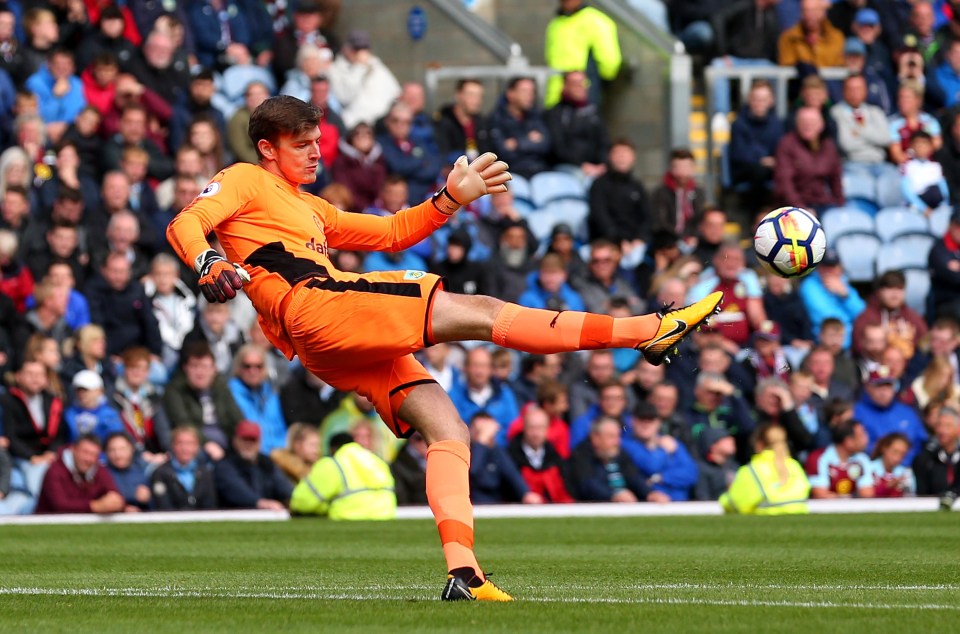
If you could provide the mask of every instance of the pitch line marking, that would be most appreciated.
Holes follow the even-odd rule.
[[[412,598],[431,601],[435,599],[434,595],[413,597],[387,597],[367,592],[350,592],[351,588],[341,588],[335,592],[312,591],[262,591],[238,592],[210,589],[193,590],[172,588],[58,588],[9,587],[0,589],[0,595],[15,596],[83,596],[127,598],[185,598],[240,599],[321,600],[390,601],[406,601]],[[713,599],[670,597],[583,598],[563,597],[520,597],[519,602],[544,603],[682,605],[744,607],[829,608],[885,610],[960,611],[960,605],[928,603],[920,604],[898,604],[850,603],[830,601],[806,601],[731,599]],[[405,590],[405,586],[392,586],[391,590]],[[415,586],[416,590],[422,590],[423,586]]]

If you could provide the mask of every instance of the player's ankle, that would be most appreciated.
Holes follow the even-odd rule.
[[[485,580],[482,571],[481,571],[469,566],[452,569],[447,573],[465,582],[471,587],[479,587]]]

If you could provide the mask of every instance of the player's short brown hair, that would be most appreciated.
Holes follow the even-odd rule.
[[[268,141],[272,144],[276,144],[281,134],[300,134],[319,125],[323,114],[321,109],[313,105],[291,96],[282,95],[269,98],[256,108],[252,114],[248,128],[248,135],[257,150],[258,157],[262,158],[258,145],[259,140],[263,139]]]

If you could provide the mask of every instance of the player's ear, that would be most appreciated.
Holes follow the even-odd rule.
[[[276,153],[274,145],[269,141],[265,139],[261,139],[257,142],[257,146],[259,150],[261,155],[265,158],[270,160],[275,159]]]

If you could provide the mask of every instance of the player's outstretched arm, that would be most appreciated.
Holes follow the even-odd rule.
[[[449,215],[455,213],[460,207],[468,205],[484,195],[507,191],[507,183],[512,177],[505,162],[497,160],[496,154],[486,152],[470,163],[466,156],[461,156],[455,163],[447,178],[446,184],[434,197],[433,201],[438,210]]]

